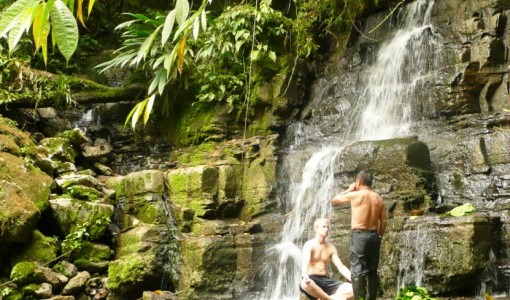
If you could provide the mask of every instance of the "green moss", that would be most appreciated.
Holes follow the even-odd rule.
[[[28,261],[37,262],[43,264],[47,263],[54,260],[57,255],[58,248],[56,244],[56,238],[49,238],[45,236],[39,231],[35,230],[32,235],[30,242],[16,249],[11,257],[11,264],[14,265],[19,262],[24,261]]]
[[[197,245],[195,241],[191,240],[186,240],[181,243],[181,257],[182,261],[180,273],[183,275],[180,278],[179,285],[178,289],[183,291],[184,297],[188,298],[193,291],[193,287],[199,284],[202,280],[203,267],[202,262],[202,249]]]
[[[64,197],[68,196],[71,198],[88,201],[94,201],[102,197],[102,193],[97,190],[94,188],[81,185],[73,185],[64,189]]]
[[[453,179],[452,184],[455,189],[459,191],[463,190],[464,187],[462,181],[462,176],[458,173],[454,172],[452,175]]]
[[[173,202],[180,207],[180,211],[174,211],[174,215],[178,215],[178,218],[184,219],[183,212],[193,216],[193,221],[187,224],[192,226],[194,232],[195,231],[200,229],[196,227],[196,223],[201,221],[199,217],[204,215],[206,211],[206,202],[209,201],[206,197],[211,197],[217,193],[217,187],[218,173],[216,168],[206,168],[204,169],[197,169],[191,168],[178,170],[173,172],[169,172],[168,176],[168,180],[170,188],[170,196]],[[216,180],[216,182],[208,182],[212,180]],[[213,174],[208,174],[212,172],[216,172]],[[184,224],[180,224],[182,227]]]
[[[207,142],[197,146],[188,148],[175,158],[181,165],[190,166],[195,166],[208,164],[211,160],[211,157],[217,148],[218,144],[214,142]]]
[[[186,107],[180,115],[176,117],[175,131],[176,135],[177,143],[182,146],[196,145],[204,142],[213,135],[215,134],[216,130],[214,126],[215,111],[213,107],[205,108],[198,105]]]
[[[141,195],[137,196],[128,197],[125,201],[124,206],[124,210],[141,221],[145,223],[152,224],[166,224],[167,219],[163,205],[163,200],[160,195]]]
[[[1,298],[3,300],[24,300],[23,294],[19,291],[18,290],[11,287],[2,287],[1,289],[0,287],[1,295],[2,295]]]
[[[60,137],[55,137],[53,138],[46,138],[41,141],[41,145],[47,148],[52,156],[53,154],[53,159],[58,162],[70,162],[74,163],[77,152],[71,144],[69,139]]]
[[[264,211],[271,184],[275,183],[275,167],[274,162],[272,163],[264,158],[256,158],[245,171],[243,178],[242,195],[246,202],[242,210],[241,211],[240,218],[247,221],[260,214]]]
[[[36,291],[41,288],[42,284],[43,283],[31,283],[33,284],[29,284],[22,287],[23,299],[25,300],[29,300],[33,299],[35,300],[40,298],[36,297]]]
[[[8,153],[0,152],[0,160],[2,161],[0,164],[0,180],[4,179],[9,182],[14,182],[17,186],[21,187],[27,199],[31,200],[37,207],[40,211],[44,211],[48,205],[48,198],[50,194],[50,190],[53,179],[49,176],[36,168],[31,168],[26,166],[23,159],[14,155]]]
[[[121,260],[117,260],[113,262],[109,265],[108,272],[108,284],[110,289],[115,291],[120,289],[124,286],[135,285],[143,281],[145,274],[152,268],[146,264],[150,261],[153,261],[153,259],[145,256],[143,257],[137,254],[125,257]]]
[[[108,246],[99,244],[95,244],[88,241],[84,241],[79,249],[73,250],[72,257],[77,260],[80,259],[85,259],[94,262],[107,261],[111,259],[111,250]]]
[[[39,275],[40,275],[39,269],[37,263],[33,262],[21,262],[17,264],[16,264],[11,271],[10,278],[12,280],[18,283],[22,283],[29,282],[31,278],[33,278]]]

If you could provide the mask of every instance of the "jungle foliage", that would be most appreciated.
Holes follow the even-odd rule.
[[[184,0],[174,0],[172,9],[166,12],[152,11],[123,14],[129,19],[117,26],[116,30],[121,33],[122,45],[116,50],[112,59],[97,66],[102,73],[112,68],[128,68],[138,80],[146,84],[147,96],[133,108],[126,123],[130,120],[133,128],[141,118],[146,125],[156,102],[160,100],[161,113],[168,113],[169,95],[177,93],[175,87],[193,87],[193,102],[213,106],[226,106],[229,112],[240,112],[249,108],[256,100],[253,92],[258,83],[280,73],[291,73],[298,58],[313,59],[325,38],[334,37],[339,31],[349,32],[355,19],[362,13],[365,7],[377,5],[377,0],[351,0],[339,1],[289,0],[286,9],[275,9],[272,1],[264,0],[258,2],[242,1],[212,9],[212,0],[202,0],[199,4]],[[86,29],[86,19],[92,12],[96,0],[17,0],[1,11],[0,38],[5,37],[10,55],[19,47],[22,34],[30,31],[34,52],[41,52],[46,65],[49,48],[58,49],[68,63],[77,48],[79,35],[78,22]]]

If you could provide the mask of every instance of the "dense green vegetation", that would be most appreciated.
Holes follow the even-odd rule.
[[[171,11],[162,11],[140,7],[142,12],[127,12],[118,18],[119,25],[113,33],[100,28],[112,28],[112,19],[96,15],[112,15],[106,4],[94,6],[95,0],[18,0],[9,5],[7,1],[1,13],[0,36],[7,38],[1,41],[4,65],[8,60],[5,54],[21,59],[36,68],[44,66],[55,72],[81,72],[73,63],[64,65],[79,48],[81,56],[101,51],[100,41],[120,35],[120,43],[112,58],[96,67],[97,71],[104,72],[112,68],[125,68],[132,72],[131,82],[145,84],[147,91],[146,97],[136,105],[126,121],[130,120],[133,128],[141,118],[146,125],[154,107],[158,107],[158,114],[171,114],[176,101],[186,101],[186,105],[196,105],[204,109],[221,106],[239,117],[250,113],[257,100],[256,89],[260,84],[280,74],[292,74],[298,59],[312,60],[327,44],[336,39],[337,44],[345,45],[354,21],[368,8],[372,9],[379,4],[377,0],[316,1],[310,0],[266,1],[226,1],[204,0],[198,4],[183,0],[172,1]],[[53,83],[40,87],[46,92],[55,89],[67,96],[70,90]],[[0,84],[16,79],[13,68],[8,68],[8,73],[0,76]],[[95,22],[90,26],[94,31],[87,30],[86,16],[90,16]],[[16,101],[12,95],[1,101]],[[30,32],[30,36],[23,36],[23,32]]]

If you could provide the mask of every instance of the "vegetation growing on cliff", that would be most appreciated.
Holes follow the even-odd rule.
[[[219,107],[226,107],[227,112],[245,118],[252,113],[257,100],[256,90],[260,84],[279,74],[293,74],[297,59],[301,58],[312,59],[318,50],[341,32],[350,32],[352,24],[367,7],[376,7],[379,0],[313,1],[309,0],[280,2],[273,1],[226,3],[224,7],[212,6],[213,0],[204,0],[195,6],[187,0],[176,0],[170,12],[150,10],[143,13],[127,13],[129,19],[116,27],[122,34],[123,45],[116,51],[113,59],[98,66],[103,71],[114,67],[131,69],[136,76],[134,81],[146,83],[147,96],[137,104],[129,116],[133,128],[141,118],[147,123],[155,106],[160,114],[171,114],[177,98],[189,99],[186,105],[197,105],[207,110]],[[10,53],[19,48],[23,32],[32,29],[33,48],[37,52],[40,48],[46,64],[49,48],[58,49],[68,61],[78,45],[78,24],[73,13],[85,29],[83,0],[70,1],[52,0],[18,0],[2,12],[3,19],[0,23],[0,36],[6,36]],[[70,101],[69,90],[56,85],[56,89]],[[87,14],[92,16],[94,1],[88,1]],[[48,44],[50,22],[53,41]],[[68,40],[58,38],[64,35],[69,36]],[[16,97],[11,95],[7,98],[16,101]],[[96,44],[89,38],[89,44]]]

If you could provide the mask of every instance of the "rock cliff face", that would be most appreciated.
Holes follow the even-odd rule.
[[[300,176],[291,176],[301,171],[313,152],[327,145],[342,149],[334,159],[334,181],[330,193],[337,192],[347,187],[359,169],[369,169],[376,175],[374,189],[382,194],[390,216],[389,231],[383,242],[380,271],[382,296],[394,296],[403,285],[422,285],[435,295],[477,295],[481,292],[507,292],[503,283],[508,281],[507,264],[508,193],[505,188],[508,184],[510,154],[508,57],[507,53],[510,42],[508,37],[510,5],[509,1],[414,1],[391,16],[386,12],[371,16],[360,27],[361,31],[344,53],[332,56],[324,72],[312,85],[310,101],[302,111],[302,118],[289,127],[282,141],[282,151],[279,186],[286,186],[279,199],[292,198],[292,185]],[[333,209],[332,216],[336,225],[330,235],[342,254],[342,260],[348,264],[349,212],[347,208]],[[478,213],[472,218],[456,219],[446,214],[452,207],[471,202]],[[412,210],[439,217],[420,217],[410,220]],[[423,17],[423,22],[407,22],[408,16],[415,20]]]

